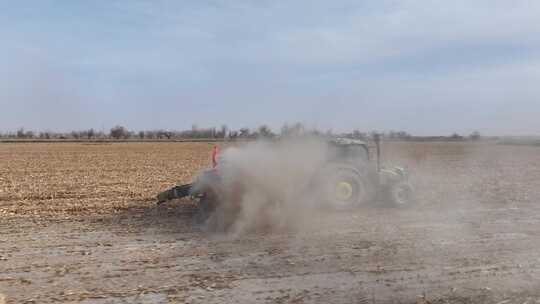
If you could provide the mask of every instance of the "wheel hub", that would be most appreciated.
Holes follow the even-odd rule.
[[[341,181],[336,184],[335,193],[335,195],[338,200],[345,201],[349,200],[352,197],[353,193],[353,187],[350,182]]]

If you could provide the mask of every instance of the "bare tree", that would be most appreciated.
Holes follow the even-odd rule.
[[[127,129],[125,127],[118,125],[110,129],[110,137],[116,139],[124,138],[124,139],[128,137],[129,133]]]
[[[450,139],[455,140],[459,140],[463,139],[463,137],[457,133],[453,133],[450,137]]]
[[[479,131],[475,131],[473,132],[469,135],[469,138],[474,141],[480,140],[481,139],[481,135]]]
[[[271,138],[275,136],[275,135],[270,128],[266,125],[261,125],[258,129],[257,135],[260,137],[265,138]]]
[[[238,136],[243,138],[247,138],[251,136],[251,130],[250,132],[249,128],[242,128],[239,130],[239,134]]]
[[[218,131],[217,137],[222,138],[223,138],[227,137],[228,131],[228,126],[226,125],[222,125],[219,132]]]
[[[39,133],[39,138],[44,139],[50,139],[51,137],[51,132],[47,131],[44,131]]]
[[[80,133],[77,131],[72,131],[70,135],[71,137],[75,139],[79,139],[80,137]]]
[[[25,131],[24,128],[19,128],[16,132],[15,138],[27,139],[31,139],[35,137],[35,133],[32,131],[31,130]]]
[[[88,130],[86,136],[87,134],[87,139],[91,139],[95,137],[95,130],[92,128]]]
[[[290,126],[286,123],[282,126],[280,135],[283,136],[299,136],[304,134],[305,133],[305,129],[302,123],[298,122]]]
[[[156,139],[157,137],[157,131],[149,130],[150,131],[145,131],[144,133],[144,137],[148,139]]]
[[[232,140],[236,140],[236,139],[239,135],[238,131],[232,131],[232,130],[228,132],[228,137]]]
[[[367,138],[367,134],[358,130],[359,129],[354,129],[352,133],[352,138],[355,139],[365,140]]]
[[[19,128],[16,132],[16,137],[19,138],[25,138],[26,133],[24,129],[25,128]]]

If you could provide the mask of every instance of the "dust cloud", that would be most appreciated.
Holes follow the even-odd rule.
[[[309,215],[317,209],[318,203],[316,196],[317,188],[313,183],[314,178],[318,173],[324,163],[327,156],[328,148],[327,144],[323,139],[312,137],[297,139],[283,139],[278,142],[268,141],[260,141],[247,143],[239,147],[229,147],[221,153],[219,170],[222,177],[222,193],[219,206],[213,217],[231,216],[226,210],[236,209],[239,211],[232,215],[235,219],[226,219],[225,222],[230,222],[228,229],[232,234],[264,230],[296,229],[307,224]],[[226,227],[217,227],[218,230]]]
[[[539,197],[538,191],[533,191],[531,187],[539,183],[531,176],[539,176],[537,171],[524,165],[535,159],[534,152],[531,148],[506,147],[492,143],[452,143],[382,142],[382,166],[389,167],[396,165],[406,167],[415,196],[414,205],[404,208],[384,208],[379,198],[366,206],[345,212],[337,211],[326,205],[321,195],[322,185],[313,177],[320,176],[328,157],[328,144],[325,139],[310,137],[283,139],[276,141],[260,141],[244,143],[224,149],[221,154],[219,171],[222,178],[220,204],[206,223],[208,230],[222,232],[232,235],[240,235],[253,232],[288,232],[325,233],[361,230],[381,230],[387,238],[397,237],[403,230],[434,225],[442,228],[423,232],[428,239],[439,240],[461,237],[465,239],[473,237],[482,219],[470,220],[492,210],[515,210],[527,205]],[[376,221],[370,226],[358,221]],[[370,165],[375,166],[375,159],[370,159]],[[452,227],[451,231],[442,227]]]

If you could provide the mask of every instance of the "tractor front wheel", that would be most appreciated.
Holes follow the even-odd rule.
[[[409,207],[413,205],[415,201],[414,196],[414,191],[412,187],[409,183],[403,181],[395,183],[391,186],[388,192],[388,196],[389,196],[388,200],[392,207],[405,208]]]

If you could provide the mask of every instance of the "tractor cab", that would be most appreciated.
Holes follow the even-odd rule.
[[[359,140],[344,138],[334,138],[329,140],[328,159],[331,161],[361,162],[368,162],[370,158],[368,146],[366,142]]]

